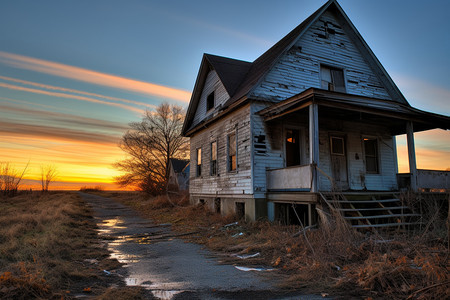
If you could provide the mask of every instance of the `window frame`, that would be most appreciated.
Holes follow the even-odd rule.
[[[196,177],[201,177],[202,173],[202,149],[201,147],[196,149]]]
[[[237,155],[238,151],[237,146],[237,131],[235,131],[227,135],[227,168],[228,172],[236,172],[238,168],[237,159]],[[230,155],[230,147],[231,143],[230,141],[232,136],[234,136],[234,145],[235,143],[234,151],[234,155]],[[234,170],[233,167],[233,156],[235,157],[234,160],[235,161],[234,166]]]
[[[218,162],[217,164],[218,151],[217,140],[210,142],[210,176],[217,176],[218,174]],[[214,152],[213,145],[214,143],[215,145],[215,150]],[[215,159],[212,158],[214,158],[213,156],[215,153]]]
[[[330,151],[331,155],[337,155],[344,156],[346,155],[345,148],[345,139],[344,137],[336,136],[330,136]],[[340,152],[334,152],[334,145],[333,140],[337,139],[335,140],[341,140],[342,142],[342,153]]]
[[[379,143],[379,139],[376,137],[367,136],[363,136],[362,139],[364,158],[364,165],[366,174],[372,174],[377,175],[375,174],[380,174],[380,158]],[[370,141],[368,140],[376,142],[373,149],[375,150],[375,154],[368,154],[367,152],[366,141]],[[376,170],[369,170],[368,167],[368,158],[373,159],[375,159],[375,163],[374,165],[376,168]]]
[[[345,69],[340,67],[332,66],[324,64],[320,64],[320,73],[319,71],[320,77],[320,83],[321,89],[327,90],[329,91],[333,91],[346,93],[347,92],[346,81]],[[342,86],[336,86],[336,83],[334,78],[332,74],[333,71],[339,71],[342,75]],[[327,81],[325,80],[324,71],[325,69],[329,71],[330,75],[330,80],[332,81]],[[328,82],[328,84],[326,88],[322,85],[324,81]],[[330,88],[330,84],[331,86],[333,88]]]

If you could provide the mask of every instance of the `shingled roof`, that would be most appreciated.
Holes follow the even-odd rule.
[[[236,89],[240,86],[242,82],[249,70],[252,65],[252,63],[244,61],[223,57],[210,54],[204,54],[206,60],[210,63],[212,68],[216,71],[219,77],[225,88],[230,96],[235,94]]]

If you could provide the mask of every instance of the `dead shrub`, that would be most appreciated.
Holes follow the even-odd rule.
[[[104,191],[104,187],[99,185],[95,186],[92,187],[86,186],[81,187],[80,190],[82,192],[87,192],[85,193],[92,192],[99,192]]]
[[[15,197],[0,200],[0,270],[3,275],[0,284],[0,299],[31,299],[35,298],[46,299],[63,299],[70,296],[65,292],[72,289],[76,292],[77,285],[95,281],[98,284],[102,284],[103,279],[97,275],[102,271],[100,264],[93,266],[85,263],[85,259],[108,257],[108,250],[97,248],[98,242],[94,223],[90,212],[85,206],[76,193],[40,193],[22,194]]]
[[[33,272],[29,271],[25,263],[21,262],[16,268],[15,272],[5,272],[0,275],[0,299],[21,299],[50,298],[51,293],[49,285],[40,273]]]

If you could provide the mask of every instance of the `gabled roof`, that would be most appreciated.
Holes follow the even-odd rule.
[[[241,85],[236,93],[225,103],[225,107],[234,103],[244,97],[249,95],[256,86],[263,80],[265,76],[285,53],[295,44],[310,27],[325,11],[329,9],[334,11],[340,19],[344,28],[358,48],[366,58],[369,64],[380,79],[387,88],[390,95],[394,101],[409,105],[400,91],[376,57],[336,0],[330,0],[321,7],[267,51],[254,61],[244,81]]]
[[[212,70],[216,71],[229,96],[231,97],[239,86],[245,77],[252,64],[248,62],[214,55],[205,53],[203,56],[190,102],[182,132],[185,133],[190,126],[195,114],[208,73]]]
[[[282,55],[294,45],[294,44],[312,23],[322,14],[332,1],[329,1],[320,8],[289,33],[273,46],[254,61],[245,79],[240,86],[238,91],[226,102],[224,106],[230,105],[243,97],[247,96],[256,85],[263,79],[264,75],[268,73]]]
[[[210,54],[204,54],[205,57],[210,64],[211,68],[215,70],[224,86],[230,96],[234,94],[236,90],[240,85],[250,68],[252,64],[249,62],[228,58],[214,55]]]
[[[226,108],[236,105],[250,97],[252,92],[259,84],[278,61],[303,35],[317,20],[325,11],[330,10],[334,12],[341,23],[342,27],[350,37],[367,62],[383,84],[394,101],[409,106],[407,101],[386,71],[340,6],[336,0],[329,0],[321,7],[294,29],[252,63],[206,54],[203,57],[199,72],[191,99],[182,133],[185,134],[191,130],[192,120],[194,116],[207,74],[212,69],[216,70],[230,97],[230,98],[222,107],[223,113],[227,112]]]

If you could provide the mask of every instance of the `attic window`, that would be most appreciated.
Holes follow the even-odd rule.
[[[209,94],[207,98],[206,110],[208,111],[214,108],[215,97],[214,92],[213,92]]]
[[[345,88],[344,73],[342,69],[329,67],[327,66],[321,66],[320,70],[321,82],[321,88],[327,90],[341,92],[346,92]]]

